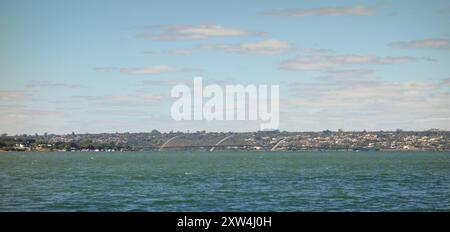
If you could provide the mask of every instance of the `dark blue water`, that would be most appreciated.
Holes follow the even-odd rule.
[[[87,153],[72,152],[55,153],[0,153],[0,211],[450,211],[450,153],[436,152],[317,152],[282,153],[274,152],[173,152]]]

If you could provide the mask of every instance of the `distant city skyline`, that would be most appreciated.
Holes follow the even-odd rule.
[[[202,77],[205,83],[222,85],[231,84],[254,85],[271,84],[280,86],[280,131],[317,131],[342,129],[346,131],[407,130],[450,129],[450,2],[444,0],[420,1],[230,1],[120,1],[116,0],[82,1],[31,0],[27,1],[0,0],[0,133],[16,134],[55,133],[149,132],[154,129],[161,131],[258,131],[259,121],[174,121],[170,115],[170,108],[175,99],[170,97],[171,88],[179,83],[191,85],[194,77]]]

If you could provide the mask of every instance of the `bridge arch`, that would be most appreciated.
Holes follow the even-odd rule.
[[[178,135],[176,136],[175,136],[169,139],[163,144],[162,144],[158,150],[158,151],[162,151],[162,150],[168,143],[177,138],[182,136],[183,135]]]
[[[281,140],[274,145],[271,149],[271,151],[275,151],[276,148],[283,142],[287,140],[287,138],[285,138]]]
[[[211,148],[210,149],[209,151],[212,152],[215,150],[216,146],[220,145],[221,143],[229,139],[230,138],[235,136],[237,134],[234,134],[230,135],[224,138],[219,141]]]

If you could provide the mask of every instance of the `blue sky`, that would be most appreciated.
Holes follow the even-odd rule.
[[[420,130],[433,128],[450,129],[450,55],[450,3],[446,1],[111,1],[18,1],[0,0],[0,132],[12,134],[18,133],[123,132],[186,130],[229,131],[255,131],[260,127],[257,122],[203,121],[174,122],[170,116],[170,106],[175,99],[170,99],[170,91],[174,84],[191,82],[194,76],[202,76],[207,83],[266,84],[280,84],[280,130],[298,131],[337,130],[394,130],[398,128]]]

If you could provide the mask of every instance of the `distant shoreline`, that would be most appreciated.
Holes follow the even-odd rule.
[[[397,152],[401,153],[406,152],[450,152],[450,150],[369,150],[365,151],[359,150],[307,150],[285,151],[274,151],[266,150],[268,151],[261,150],[255,151],[257,150],[219,150],[211,152],[206,150],[198,150],[190,149],[182,150],[170,149],[161,151],[155,150],[141,150],[119,151],[76,151],[54,150],[50,150],[46,151],[40,150],[31,150],[33,151],[26,150],[22,151],[16,150],[18,151],[8,150],[0,150],[0,153],[137,153],[141,152],[152,153],[177,152],[200,152],[204,153],[223,152],[231,152],[229,153],[238,152],[258,153],[262,152],[283,153],[291,153],[314,152],[343,152],[366,153],[391,152]]]
[[[73,151],[90,152],[142,151],[173,150],[196,150],[203,151],[226,150],[249,151],[353,151],[359,152],[372,151],[450,151],[450,132],[437,130],[421,131],[378,131],[372,132],[362,131],[358,132],[334,131],[327,130],[320,132],[296,132],[264,131],[235,133],[231,132],[223,133],[199,131],[192,133],[175,132],[164,133],[154,130],[148,133],[131,133],[71,134],[59,135],[51,134],[19,135],[9,136],[5,134],[0,136],[0,150],[9,151],[52,151],[69,152]]]

